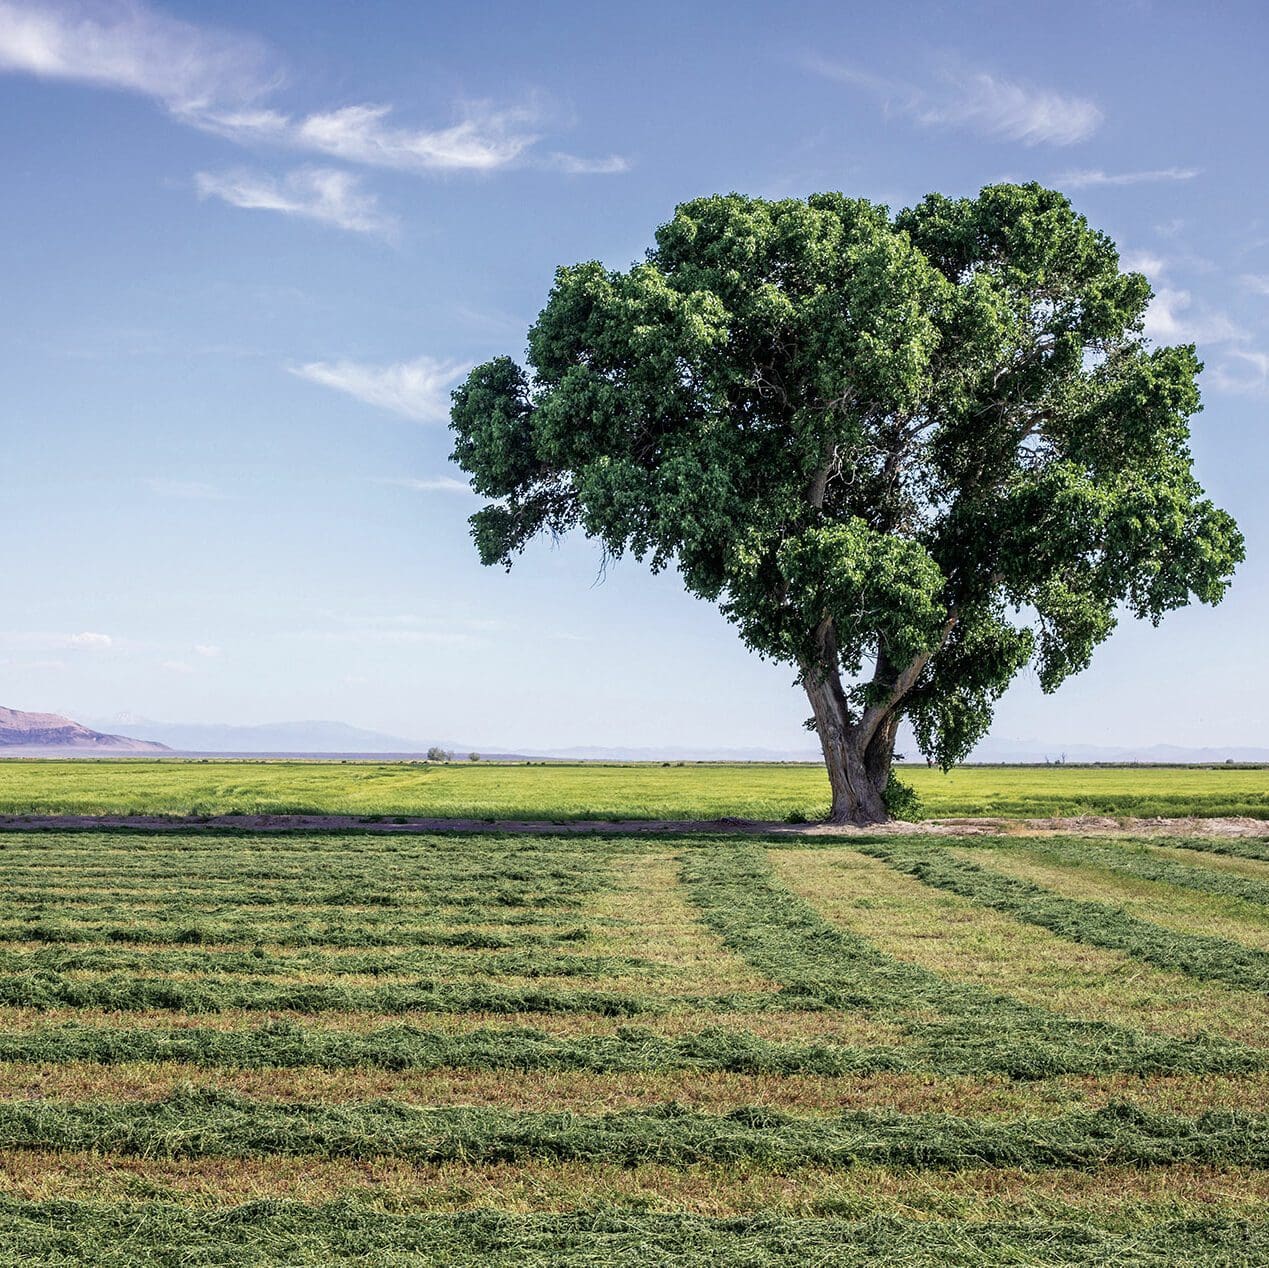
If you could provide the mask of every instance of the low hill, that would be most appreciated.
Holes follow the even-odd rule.
[[[20,711],[0,706],[0,753],[8,755],[37,754],[118,753],[163,753],[171,751],[164,744],[95,731],[61,715]]]

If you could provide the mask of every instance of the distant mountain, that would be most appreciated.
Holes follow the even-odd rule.
[[[59,753],[76,754],[143,753],[160,753],[170,751],[162,744],[94,730],[57,714],[23,712],[0,706],[0,753],[8,755]]]
[[[569,761],[713,761],[736,762],[818,762],[823,760],[819,749],[791,750],[756,747],[737,748],[717,747],[682,747],[668,746],[627,747],[579,746],[554,749],[522,749],[524,756]]]
[[[176,750],[199,753],[288,754],[326,753],[335,754],[424,754],[430,745],[416,740],[382,733],[332,721],[302,721],[257,725],[178,723],[155,722],[125,714],[110,720],[106,725],[125,724],[138,735]]]
[[[1027,764],[1064,761],[1071,764],[1114,763],[1195,764],[1233,762],[1269,763],[1269,748],[1238,746],[1189,747],[1164,744],[1136,746],[1105,746],[996,739],[989,737],[974,749],[968,761],[987,764],[1008,763]]]

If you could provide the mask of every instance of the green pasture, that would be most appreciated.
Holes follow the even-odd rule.
[[[94,760],[13,760],[0,762],[0,814],[141,814],[196,815],[290,813],[550,820],[603,819],[699,819],[814,820],[826,814],[829,787],[824,769],[812,764],[448,764],[304,761]],[[918,790],[926,816],[1231,816],[1269,817],[1269,767],[960,767],[947,774],[923,766],[900,769],[900,776]]]

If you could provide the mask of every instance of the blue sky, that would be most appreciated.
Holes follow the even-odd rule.
[[[98,718],[125,711],[163,720],[256,722],[329,717],[419,738],[532,747],[575,743],[804,746],[806,705],[788,670],[750,657],[717,612],[630,561],[599,574],[599,550],[581,539],[532,549],[510,575],[479,567],[464,522],[476,505],[447,461],[446,394],[467,365],[503,352],[518,356],[557,265],[592,258],[627,267],[680,200],[720,190],[784,197],[837,188],[900,208],[932,190],[965,195],[992,181],[1037,179],[1060,187],[1156,286],[1149,330],[1163,342],[1196,341],[1208,366],[1193,447],[1201,480],[1244,527],[1250,555],[1224,605],[1176,613],[1157,630],[1125,624],[1085,674],[1048,698],[1026,677],[1001,702],[994,734],[1059,742],[1257,744],[1269,737],[1269,672],[1261,648],[1269,617],[1269,204],[1263,138],[1269,10],[1249,4],[438,4],[269,0],[155,6],[0,0],[0,282],[0,416],[5,468],[0,703]]]

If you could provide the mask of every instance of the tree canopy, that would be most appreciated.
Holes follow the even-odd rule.
[[[922,752],[947,767],[987,732],[993,705],[1014,675],[1031,661],[1046,692],[1085,666],[1123,612],[1152,621],[1193,600],[1219,602],[1244,551],[1236,523],[1207,499],[1192,473],[1188,422],[1200,407],[1194,346],[1152,348],[1141,332],[1151,289],[1142,274],[1122,271],[1114,243],[1076,214],[1063,194],[1034,185],[991,185],[974,198],[929,197],[900,213],[834,192],[776,202],[730,194],[681,204],[643,261],[622,272],[593,261],[563,268],[529,337],[527,370],[504,356],[476,367],[453,397],[454,456],[490,504],[471,518],[481,560],[506,566],[536,535],[580,529],[613,556],[632,555],[659,569],[675,565],[691,593],[718,603],[752,649],[794,667],[810,698],[834,785],[834,818],[878,819],[900,717],[910,717]]]

